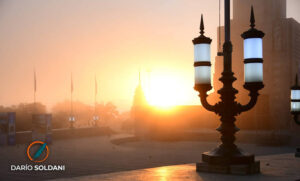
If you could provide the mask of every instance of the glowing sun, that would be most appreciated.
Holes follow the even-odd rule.
[[[183,78],[178,75],[170,73],[151,72],[151,76],[148,77],[148,79],[145,90],[146,98],[149,104],[155,106],[164,108],[168,108],[176,105],[180,105],[185,103],[187,98],[188,92],[183,88],[186,86],[186,82]]]

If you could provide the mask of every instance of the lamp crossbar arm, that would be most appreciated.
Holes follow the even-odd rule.
[[[300,125],[300,121],[298,119],[298,114],[294,114],[294,120],[296,124]]]
[[[259,82],[254,82],[252,83],[246,83],[244,84],[244,88],[249,91],[250,100],[246,105],[242,105],[238,103],[238,107],[237,108],[238,114],[245,112],[251,109],[256,105],[259,94],[259,90],[260,90],[264,87],[263,83]]]
[[[249,97],[250,95],[250,100],[247,104],[243,105],[242,106],[239,102],[238,105],[238,109],[237,109],[239,114],[243,112],[249,111],[251,109],[256,105],[259,94],[257,89],[257,91],[250,90]]]
[[[205,90],[200,90],[199,93],[200,100],[203,107],[207,110],[213,112],[217,114],[219,114],[218,107],[219,104],[217,102],[215,105],[211,105],[207,100],[208,94],[207,96],[207,91]]]

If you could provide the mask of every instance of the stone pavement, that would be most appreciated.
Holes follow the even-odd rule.
[[[59,179],[56,180],[60,181],[126,181],[228,181],[293,181],[300,180],[300,158],[296,158],[293,154],[282,154],[262,156],[256,158],[261,161],[261,174],[251,175],[246,176],[232,175],[215,174],[207,173],[197,173],[195,170],[195,164],[189,164],[168,166],[145,169],[136,170],[130,171],[125,171],[105,174],[86,176],[69,178]]]

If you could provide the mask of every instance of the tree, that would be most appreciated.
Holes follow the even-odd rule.
[[[32,130],[32,116],[33,114],[37,114],[46,113],[46,106],[40,103],[35,103],[37,104],[31,103],[20,103],[19,105],[15,105],[7,107],[1,106],[0,107],[0,112],[16,112],[16,131],[23,131]]]

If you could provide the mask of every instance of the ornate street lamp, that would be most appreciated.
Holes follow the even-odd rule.
[[[255,160],[254,154],[249,154],[244,152],[235,145],[235,134],[239,129],[235,126],[236,116],[243,112],[250,110],[256,104],[259,93],[257,92],[264,87],[263,82],[263,68],[262,64],[263,60],[262,51],[262,39],[264,36],[264,32],[255,29],[255,22],[253,8],[251,8],[250,29],[241,35],[244,40],[244,67],[245,71],[244,78],[245,81],[244,88],[248,90],[251,98],[248,104],[242,105],[235,101],[235,96],[238,92],[232,85],[236,79],[232,70],[232,45],[230,39],[230,0],[225,0],[225,42],[223,46],[224,66],[222,76],[219,80],[223,83],[223,87],[218,92],[221,96],[221,101],[214,105],[210,105],[207,100],[207,92],[211,90],[210,75],[210,47],[211,39],[204,36],[204,28],[203,19],[201,16],[200,32],[200,36],[194,39],[193,41],[195,53],[194,61],[195,73],[195,84],[194,89],[199,92],[199,96],[203,107],[208,110],[214,112],[221,117],[221,125],[217,129],[221,134],[221,145],[212,151],[203,153],[202,156],[202,162],[196,164],[196,170],[202,172],[210,172],[238,174],[250,174],[260,172],[260,162]]]
[[[291,113],[294,115],[294,119],[296,123],[300,125],[300,123],[297,118],[299,113],[300,113],[300,86],[298,84],[298,77],[296,74],[295,85],[291,87]]]
[[[98,127],[96,126],[98,126],[99,117],[100,116],[97,115],[93,116],[94,126]]]
[[[75,118],[75,116],[71,115],[70,117],[69,115],[70,128],[74,128]]]
[[[291,112],[294,116],[294,120],[296,123],[296,124],[300,125],[300,121],[298,119],[298,114],[300,114],[300,86],[298,84],[298,77],[296,74],[295,85],[291,87]],[[295,155],[296,157],[300,157],[300,148],[297,148],[296,151]]]

